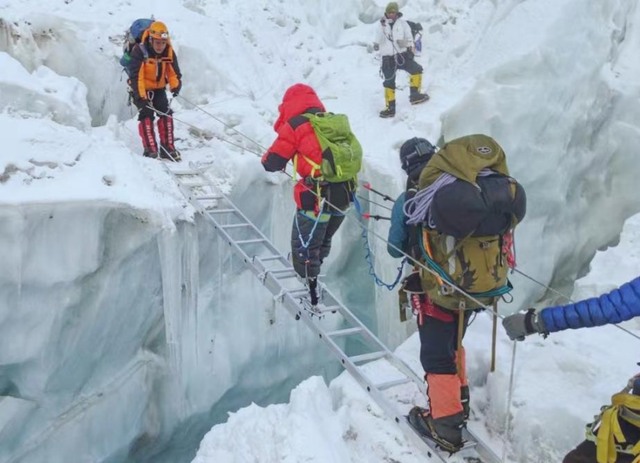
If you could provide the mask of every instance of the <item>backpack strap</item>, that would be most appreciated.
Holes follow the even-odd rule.
[[[142,51],[143,57],[144,62],[147,62],[149,58],[149,54],[148,50],[146,46],[142,41],[139,45],[140,50]]]

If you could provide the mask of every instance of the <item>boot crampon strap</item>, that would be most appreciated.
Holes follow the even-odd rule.
[[[451,442],[439,434],[438,431],[434,425],[434,420],[431,416],[429,410],[416,406],[411,409],[408,416],[409,424],[422,436],[433,441],[442,449],[452,454],[456,453],[463,448],[465,443],[462,439],[458,442]]]

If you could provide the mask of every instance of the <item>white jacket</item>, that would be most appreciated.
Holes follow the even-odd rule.
[[[396,54],[402,53],[410,49],[412,50],[414,46],[413,38],[410,27],[406,21],[399,16],[395,21],[392,28],[390,21],[386,17],[384,25],[379,22],[374,43],[379,45],[379,51],[381,56],[392,56]]]

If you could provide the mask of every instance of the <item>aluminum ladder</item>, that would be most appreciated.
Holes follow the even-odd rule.
[[[308,301],[308,290],[299,279],[291,263],[269,240],[206,176],[207,169],[191,164],[187,170],[176,164],[165,163],[165,167],[177,183],[181,191],[194,208],[212,223],[217,232],[244,264],[297,320],[302,320],[330,349],[343,366],[381,409],[398,424],[405,436],[429,458],[443,463],[449,460],[449,453],[436,447],[434,442],[420,436],[408,422],[407,417],[399,411],[395,404],[383,395],[383,391],[412,382],[426,395],[426,384],[409,366],[386,347],[327,287],[321,284],[321,301],[316,310],[312,310]],[[465,429],[463,435],[465,442],[463,449],[459,453],[465,457],[471,449],[470,461],[480,461],[484,463],[501,463],[501,459],[470,431]],[[375,384],[358,365],[384,358],[401,374],[403,378]],[[360,336],[373,348],[372,352],[348,357],[336,340],[349,336]],[[320,322],[325,315],[338,313],[342,316],[349,327],[327,332]],[[477,454],[481,459],[477,459],[473,453]],[[211,193],[205,191],[206,187]]]

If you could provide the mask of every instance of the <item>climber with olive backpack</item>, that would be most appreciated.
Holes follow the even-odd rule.
[[[261,158],[264,169],[273,172],[285,170],[289,160],[293,161],[295,178],[302,177],[294,186],[294,197],[297,209],[293,223],[291,241],[293,266],[298,275],[305,281],[309,289],[309,302],[312,310],[318,305],[321,294],[317,279],[322,262],[329,255],[332,238],[344,220],[346,212],[352,202],[357,182],[357,176],[362,164],[362,147],[352,132],[346,115],[328,113],[312,87],[302,84],[295,84],[286,91],[279,107],[279,117],[273,126],[279,137]]]
[[[407,226],[418,227],[420,260],[430,271],[419,267],[419,294],[417,313],[421,347],[420,356],[428,388],[429,411],[416,406],[410,411],[409,422],[419,433],[433,440],[450,453],[463,448],[462,431],[469,416],[469,390],[465,370],[465,354],[462,341],[472,313],[494,304],[512,289],[507,277],[509,267],[515,265],[512,249],[514,227],[523,219],[526,212],[526,197],[523,188],[509,175],[504,150],[491,138],[484,135],[471,135],[451,141],[429,158],[419,177],[419,191],[403,205]],[[464,291],[482,304],[474,302],[456,289]],[[414,288],[413,297],[418,293]]]

